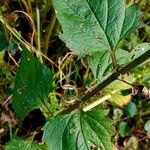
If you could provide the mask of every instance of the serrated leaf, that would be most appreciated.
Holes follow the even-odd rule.
[[[60,103],[59,105],[58,100],[56,96],[54,95],[50,95],[50,104],[49,108],[52,113],[53,111],[53,113],[55,116],[56,112],[57,114],[60,109]]]
[[[97,52],[101,50],[109,50],[113,49],[118,45],[119,41],[139,27],[141,25],[140,16],[140,12],[139,8],[135,5],[127,6],[123,0],[78,0],[74,1],[70,0],[53,0],[53,4],[57,14],[57,16],[62,26],[63,33],[60,38],[65,42],[70,49],[75,52],[79,55],[89,54],[93,52]]]
[[[110,71],[111,73],[112,67],[112,63],[109,53],[106,51],[100,51],[102,52],[98,52],[92,56],[88,57],[87,59],[89,67],[90,67],[95,78],[95,79],[102,80],[104,76],[106,76]]]
[[[129,102],[124,108],[124,113],[125,113],[127,117],[133,117],[135,115],[137,111],[135,103],[131,102]]]
[[[122,66],[123,65],[127,64],[128,63],[131,61],[132,57],[131,53],[127,51],[122,49],[118,49],[116,55],[116,57],[118,65]]]
[[[93,110],[85,113],[83,112],[77,113],[61,116],[56,116],[56,117],[49,120],[44,127],[44,132],[43,139],[44,139],[49,150],[89,150],[92,146],[95,147],[100,148],[104,150],[111,150],[112,148],[111,137],[114,133],[114,130],[111,124],[108,120],[108,119],[104,114],[102,111]]]
[[[113,69],[112,61],[111,59],[108,51],[101,51],[96,53],[91,56],[87,56],[87,58],[88,64],[91,69],[94,76],[96,80],[101,81],[105,79],[105,77],[111,73],[112,73]],[[150,49],[150,44],[148,43],[143,43],[138,45],[133,49],[134,50],[130,52],[120,49],[117,50],[116,57],[117,63],[121,66],[126,64],[138,57],[142,55],[144,53]]]
[[[93,74],[95,78],[95,79],[100,81],[104,80],[107,75],[111,73],[112,73],[113,67],[112,61],[110,57],[110,55],[108,51],[101,51],[96,53],[91,56],[87,57],[88,64],[91,69]],[[128,52],[124,50],[120,49],[118,49],[116,56],[117,62],[119,65],[123,65],[130,61],[132,57],[132,55]]]
[[[33,141],[26,140],[25,142],[23,139],[16,137],[14,138],[10,141],[9,141],[5,147],[5,150],[47,150],[46,146],[37,144],[32,142]]]
[[[29,112],[34,109],[38,108],[43,105],[42,104],[47,102],[48,98],[48,94],[54,90],[54,83],[52,71],[49,70],[45,65],[40,63],[37,58],[32,55],[29,51],[25,50],[23,50],[23,54],[22,54],[20,66],[17,72],[14,89],[13,92],[13,99],[12,103],[14,110],[15,108],[16,114],[20,117],[25,117],[28,113]]]

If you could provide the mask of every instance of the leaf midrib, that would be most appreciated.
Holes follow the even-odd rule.
[[[86,139],[84,134],[83,131],[83,130],[81,122],[82,118],[82,114],[80,114],[80,130],[82,134],[86,147],[88,150],[88,145],[86,140],[84,139]]]
[[[109,136],[110,138],[110,135],[106,128],[99,123],[101,122],[99,122],[94,118],[91,117],[87,115],[87,119],[88,117],[89,119],[95,121],[93,122],[97,122],[106,132],[108,137]],[[96,134],[99,138],[100,140],[100,137],[97,132],[94,131],[91,126],[87,123],[93,132],[96,133]],[[103,141],[101,138],[101,142],[104,148],[105,148],[105,144],[102,142],[106,142],[109,143],[109,141]]]
[[[99,24],[99,25],[103,31],[103,32],[107,39],[107,41],[109,44],[109,49],[111,49],[111,47],[109,41],[108,35],[106,34],[104,29],[99,21],[91,7],[88,2],[88,0],[85,0],[91,11],[93,15]],[[107,19],[108,21],[108,0],[107,2]],[[107,21],[106,22],[106,27],[107,25]]]

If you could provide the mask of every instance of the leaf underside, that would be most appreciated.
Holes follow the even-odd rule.
[[[80,56],[88,54],[89,55],[93,53],[93,52],[97,52],[103,50],[110,50],[114,49],[123,38],[128,35],[135,30],[140,26],[141,26],[140,13],[139,7],[135,5],[127,6],[123,0],[75,0],[77,1],[70,0],[53,0],[53,4],[57,14],[57,16],[62,26],[63,33],[60,37],[67,45],[70,49]]]
[[[40,63],[37,58],[32,55],[29,51],[25,50],[23,50],[20,66],[17,72],[14,89],[13,92],[13,101],[12,103],[18,117],[24,117],[32,110],[38,108],[48,100],[48,94],[54,90],[53,82],[54,82],[52,73],[45,65]]]
[[[93,147],[100,148],[106,150],[111,150],[112,148],[111,137],[114,133],[114,130],[107,118],[102,111],[93,110],[86,113],[80,112],[82,113],[78,113],[61,116],[58,116],[49,120],[44,127],[44,133],[43,138],[47,145],[49,150],[88,150]]]

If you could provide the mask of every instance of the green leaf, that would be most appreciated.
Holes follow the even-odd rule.
[[[111,150],[112,148],[111,137],[114,133],[114,130],[111,124],[108,120],[108,119],[104,114],[102,111],[97,110],[93,110],[85,113],[83,112],[77,113],[61,116],[57,116],[49,120],[44,127],[44,133],[43,138],[45,141],[47,145],[49,150],[89,150],[92,146],[106,150]]]
[[[46,146],[37,144],[32,142],[30,139],[30,141],[28,140],[25,141],[17,137],[14,138],[8,143],[7,144],[5,147],[5,150],[47,150]]]
[[[146,131],[150,131],[150,120],[148,120],[145,125],[144,128]]]
[[[37,58],[32,55],[29,51],[25,50],[23,50],[23,54],[22,54],[20,66],[17,72],[14,89],[13,92],[13,101],[12,103],[18,117],[24,117],[32,110],[38,108],[47,102],[49,93],[53,91],[54,89],[53,81],[54,83],[52,71],[49,70],[45,65],[40,63]]]
[[[124,113],[125,113],[127,117],[131,117],[135,116],[135,115],[137,111],[135,103],[131,102],[129,102],[124,108]]]
[[[116,48],[121,39],[128,35],[139,27],[141,26],[140,13],[139,7],[135,5],[127,6],[123,0],[78,0],[74,1],[70,0],[53,0],[53,4],[56,11],[57,16],[62,26],[63,33],[60,38],[65,42],[70,49],[75,52],[79,55],[91,54],[93,52],[97,52],[101,50],[111,50]]]
[[[104,76],[105,77],[110,71],[111,73],[112,67],[112,63],[109,53],[106,51],[100,51],[102,52],[98,52],[92,56],[88,57],[87,59],[89,67],[90,67],[95,78],[95,79],[102,80]]]
[[[6,49],[9,45],[10,44],[6,41],[4,32],[1,30],[0,31],[0,51],[2,51]]]
[[[109,95],[110,93],[112,97],[111,102],[116,104],[120,106],[121,107],[122,107],[128,103],[129,103],[131,99],[132,87],[129,85],[123,82],[117,81],[115,81],[109,85],[103,92],[104,95],[109,93]],[[129,78],[125,78],[126,82],[127,81],[129,80],[130,82]]]
[[[112,73],[113,68],[112,61],[110,57],[110,55],[108,51],[103,51],[105,50],[98,52],[92,55],[93,56],[88,56],[87,59],[89,67],[90,67],[95,78],[96,79],[100,81],[104,80],[106,76],[110,74],[111,73]],[[128,52],[124,50],[120,49],[118,49],[116,56],[117,62],[119,65],[123,65],[130,61],[131,61],[132,55]]]
[[[48,96],[50,97],[50,103],[49,108],[51,112],[53,112],[54,117],[57,112],[58,114],[58,110],[59,111],[61,107],[59,103],[58,104],[58,100],[56,96],[57,95],[52,95]]]
[[[124,137],[128,135],[129,135],[130,131],[131,131],[131,129],[127,123],[123,121],[119,124],[119,132],[122,137]]]
[[[138,57],[143,54],[150,49],[150,43],[142,43],[138,45],[137,45],[131,53],[132,53],[133,60],[134,59]]]
[[[100,51],[95,53],[94,52],[92,56],[87,56],[87,58],[88,64],[91,69],[94,76],[96,80],[101,81],[105,79],[111,72],[112,74],[113,68],[112,61],[110,57],[109,52],[104,50]],[[118,49],[116,55],[117,62],[120,66],[124,65],[128,63],[132,60],[138,57],[150,49],[150,44],[148,43],[143,43],[138,45],[133,49],[134,50],[130,52],[120,49]]]

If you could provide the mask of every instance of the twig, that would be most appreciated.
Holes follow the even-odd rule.
[[[16,66],[19,67],[18,63],[16,61],[8,51],[9,58],[10,57]]]
[[[97,106],[103,102],[112,98],[111,95],[106,95],[108,96],[105,96],[96,101],[89,105],[83,108],[84,113],[85,112],[88,111]]]
[[[75,55],[75,54],[71,52],[70,54],[69,52],[70,56],[68,57],[65,57],[66,60],[64,61],[64,58],[63,60],[64,62],[61,68],[59,70],[55,75],[55,77],[59,76],[60,73],[69,62],[70,64],[70,62],[73,58]],[[66,55],[68,56],[68,54]],[[66,59],[66,58],[67,58],[68,59]]]
[[[43,62],[41,55],[39,55],[41,51],[41,42],[40,35],[41,37],[40,30],[40,13],[38,5],[38,2],[36,5],[36,13],[37,27],[37,36],[38,42],[37,40],[37,45],[38,49],[37,47],[38,51],[37,56],[38,56],[41,62]]]
[[[13,28],[5,22],[5,21],[2,17],[1,15],[0,17],[0,22],[4,25],[5,25],[7,29],[8,29],[10,33],[12,33],[13,36],[20,41],[21,45],[22,45],[31,52],[31,51],[37,53],[37,49],[34,47],[24,39],[23,38],[18,32],[17,30]],[[58,68],[56,64],[45,55],[41,52],[38,52],[38,54],[45,58],[47,60],[53,65],[57,68]]]
[[[45,43],[44,54],[47,54],[48,49],[49,45],[49,41],[52,35],[52,32],[55,26],[56,20],[56,16],[54,12],[53,10],[52,17],[49,24],[48,25],[45,36]]]
[[[122,79],[118,78],[117,80],[118,80],[127,84],[133,87],[135,85],[133,84],[132,84]]]
[[[12,97],[12,95],[10,95],[4,102],[2,105],[3,107]]]
[[[15,10],[17,11],[15,11],[11,14],[18,13],[22,13],[26,16],[29,21],[30,25],[32,29],[31,42],[31,46],[33,46],[33,44],[35,33],[35,27],[34,22],[31,16],[25,12],[23,11]]]
[[[117,70],[113,73],[105,80],[101,83],[97,85],[97,87],[90,92],[85,95],[81,98],[81,101],[85,101],[90,98],[97,93],[103,89],[119,77],[119,76],[124,74],[132,69],[136,67],[145,61],[150,58],[150,50],[149,50],[143,54],[126,65]]]
[[[120,68],[114,72],[106,79],[99,84],[90,92],[86,94],[82,97],[81,97],[80,101],[78,100],[72,105],[68,108],[61,111],[60,113],[63,114],[69,113],[74,110],[80,107],[80,106],[83,102],[87,101],[93,96],[102,90],[111,83],[116,80],[119,76],[124,74],[132,69],[136,67],[142,63],[150,58],[150,50],[146,51],[145,53],[133,60],[131,62],[124,66]]]

